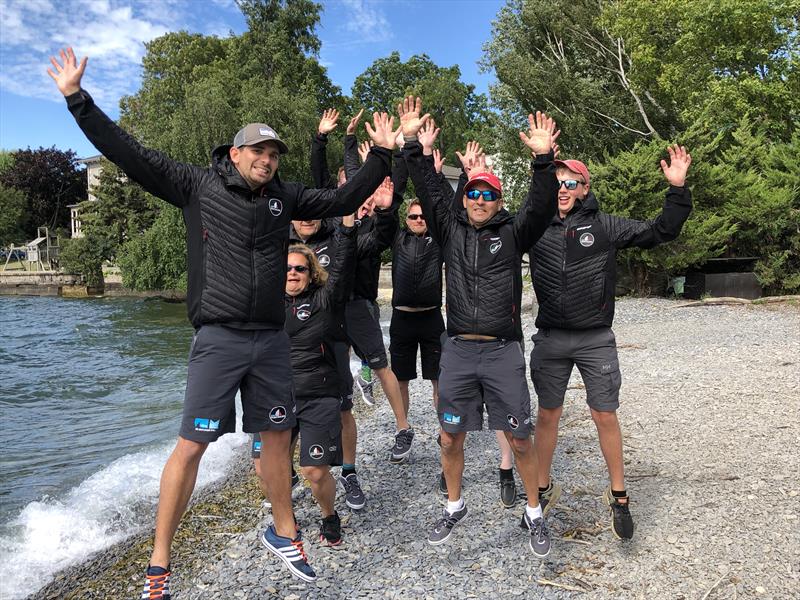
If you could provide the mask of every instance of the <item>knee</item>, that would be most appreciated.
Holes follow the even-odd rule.
[[[318,484],[322,482],[329,473],[329,467],[302,467],[301,470],[303,475],[305,479],[309,480],[313,484]]]
[[[611,428],[618,427],[618,421],[616,411],[602,411],[591,409],[591,414],[595,423],[598,428]]]
[[[537,425],[539,426],[548,427],[557,426],[559,422],[562,412],[562,407],[552,408],[545,408],[539,407],[537,414]]]
[[[179,437],[175,448],[172,455],[185,464],[198,463],[199,462],[208,446],[208,443],[198,442]]]
[[[463,448],[463,434],[452,434],[445,431],[441,431],[441,450],[446,454],[451,454],[460,452]]]
[[[530,437],[521,438],[513,437],[512,435],[511,440],[511,446],[516,456],[521,456],[523,457],[533,452],[533,445]]]

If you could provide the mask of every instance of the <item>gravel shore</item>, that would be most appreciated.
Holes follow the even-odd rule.
[[[320,579],[310,585],[293,578],[257,541],[270,516],[259,508],[258,491],[244,456],[220,494],[205,496],[182,525],[173,564],[174,598],[482,598],[512,596],[530,598],[747,598],[800,598],[800,391],[800,307],[795,305],[678,307],[680,302],[650,298],[618,300],[615,327],[623,379],[620,408],[631,509],[637,528],[633,541],[621,542],[610,533],[608,510],[600,498],[608,480],[577,369],[568,390],[553,474],[565,492],[547,520],[553,533],[553,553],[542,562],[532,557],[519,522],[524,502],[505,510],[499,503],[496,442],[491,431],[467,436],[464,496],[471,512],[444,546],[430,547],[424,539],[442,507],[436,488],[440,469],[429,383],[412,382],[411,421],[417,431],[412,459],[400,467],[387,463],[394,428],[391,412],[384,399],[373,408],[356,401],[359,436],[358,472],[369,502],[363,511],[349,511],[340,496],[338,509],[343,520],[344,544],[335,550],[317,544],[318,510],[307,489],[296,502],[297,519],[305,531],[306,551]],[[108,550],[94,562],[60,575],[61,587],[39,597],[136,597],[149,541],[147,537]],[[86,585],[93,566],[103,564],[104,574]],[[534,328],[531,317],[524,327],[528,341]]]

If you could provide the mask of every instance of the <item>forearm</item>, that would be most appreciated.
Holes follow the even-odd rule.
[[[543,234],[550,222],[557,212],[558,200],[558,183],[553,162],[553,156],[552,152],[546,155],[538,155],[533,163],[533,171],[527,196],[524,203],[517,216],[516,224],[521,248],[526,249],[534,245]]]
[[[327,134],[321,134],[317,133],[312,139],[310,160],[312,176],[314,184],[317,188],[323,188],[336,187],[331,185],[331,176],[328,169],[327,156]]]
[[[360,168],[360,161],[358,153],[358,143],[356,135],[346,135],[344,143],[344,163],[345,175],[347,180],[351,179]]]
[[[339,224],[335,232],[336,244],[336,251],[331,265],[328,270],[329,277],[326,285],[330,290],[332,299],[334,304],[344,304],[348,299],[352,288],[356,262],[356,248],[357,228],[353,226],[346,226]]]
[[[403,153],[409,174],[420,202],[425,219],[432,236],[441,242],[446,225],[447,211],[444,198],[442,197],[440,185],[428,185],[431,179],[430,172],[434,168],[426,163],[427,159],[422,155],[420,143],[414,142],[407,142],[403,149]]]

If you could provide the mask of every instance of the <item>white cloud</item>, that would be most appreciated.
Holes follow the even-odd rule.
[[[370,43],[390,40],[393,36],[390,24],[387,19],[379,9],[377,4],[368,0],[343,0],[344,9],[347,13],[344,23],[346,31],[357,36],[350,40],[354,43]]]

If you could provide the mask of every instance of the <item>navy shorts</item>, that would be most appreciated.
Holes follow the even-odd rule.
[[[440,308],[436,308],[426,311],[412,312],[393,309],[390,329],[390,345],[391,367],[399,381],[409,381],[417,378],[416,366],[417,358],[417,349],[419,346],[421,357],[421,368],[423,380],[438,380],[441,351],[440,337],[445,328]]]
[[[203,325],[195,334],[191,346],[180,436],[196,442],[213,442],[223,434],[234,432],[236,424],[235,395],[240,389],[243,411],[243,430],[247,433],[291,429],[296,423],[290,359],[290,342],[285,330],[240,330],[218,325]]]
[[[596,411],[611,412],[619,408],[619,395],[621,380],[615,337],[610,327],[584,330],[540,329],[532,338],[534,345],[531,355],[531,374],[540,408],[557,408],[563,405],[566,390],[574,365],[580,372],[585,386],[587,404]]]
[[[357,355],[373,369],[380,369],[388,366],[388,362],[380,322],[380,311],[378,305],[373,301],[363,298],[355,298],[347,303],[345,311],[347,335]]]
[[[440,366],[438,416],[442,429],[449,433],[482,430],[484,405],[488,416],[488,429],[507,431],[517,438],[529,438],[531,431],[531,401],[526,377],[524,356],[519,342],[503,340],[486,341],[466,340],[457,336],[444,341]]]

